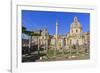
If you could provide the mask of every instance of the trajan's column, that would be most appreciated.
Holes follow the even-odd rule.
[[[56,19],[56,49],[59,49],[58,42],[58,21]]]

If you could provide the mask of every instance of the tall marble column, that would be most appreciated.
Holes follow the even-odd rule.
[[[58,46],[58,21],[56,19],[56,49],[60,48]]]

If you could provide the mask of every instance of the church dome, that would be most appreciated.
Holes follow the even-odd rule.
[[[71,28],[82,28],[81,23],[80,25],[80,21],[79,23],[78,20],[76,16],[75,15],[74,20],[71,25]]]

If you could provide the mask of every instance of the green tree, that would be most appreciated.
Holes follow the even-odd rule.
[[[26,27],[22,26],[22,33],[26,33]]]

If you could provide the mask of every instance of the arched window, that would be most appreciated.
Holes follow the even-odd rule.
[[[70,45],[72,41],[70,38]]]
[[[78,32],[77,28],[76,30],[76,34]]]

